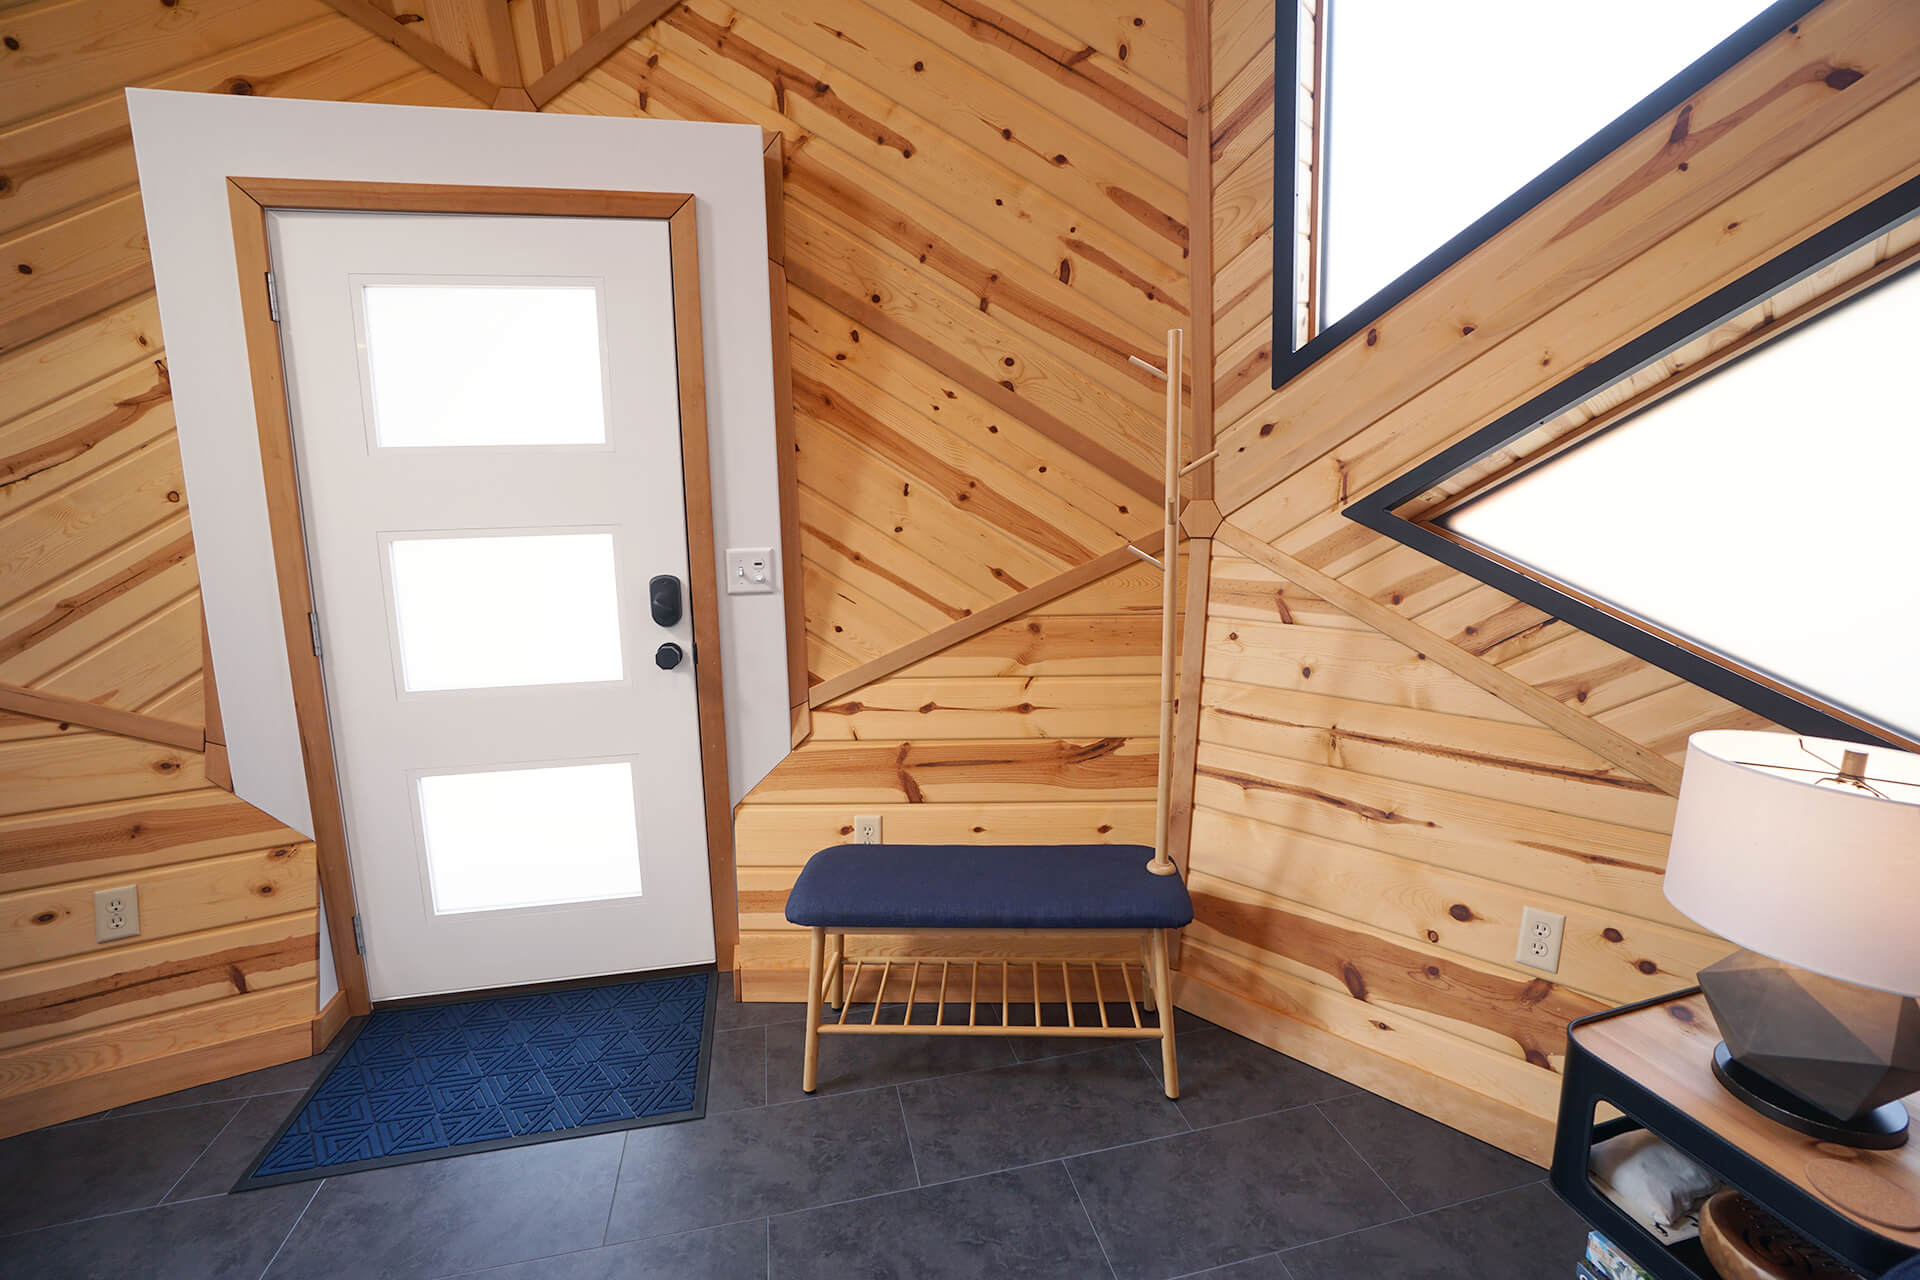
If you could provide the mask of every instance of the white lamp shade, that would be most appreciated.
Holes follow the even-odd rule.
[[[1920,994],[1920,756],[1897,750],[1780,733],[1711,730],[1691,736],[1664,885],[1667,899],[1696,922],[1747,949],[1820,974],[1905,995]],[[1864,775],[1881,796],[1832,780],[1846,751],[1865,751]]]

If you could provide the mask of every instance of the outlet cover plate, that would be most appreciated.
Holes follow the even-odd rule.
[[[95,892],[94,905],[97,942],[108,943],[138,936],[140,929],[137,886],[130,885]]]
[[[855,817],[853,823],[853,842],[857,844],[882,844],[881,829],[881,818],[877,815],[861,815]]]
[[[1519,963],[1550,973],[1556,973],[1559,967],[1565,923],[1565,915],[1529,906],[1524,908],[1516,955]]]

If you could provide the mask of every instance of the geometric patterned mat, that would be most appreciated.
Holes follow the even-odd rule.
[[[710,971],[375,1012],[235,1187],[238,1191],[356,1171],[704,1116],[717,981]]]

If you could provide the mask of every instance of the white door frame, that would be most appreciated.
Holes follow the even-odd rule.
[[[672,266],[689,570],[689,605],[696,649],[695,678],[716,961],[720,971],[731,970],[738,925],[726,746],[694,198],[683,193],[419,185],[229,177],[227,183],[244,328],[283,626],[318,852],[319,879],[339,982],[350,1013],[365,1014],[370,1008],[366,970],[355,939],[355,904],[325,691],[309,621],[313,606],[278,328],[266,283],[269,261],[266,213],[275,209],[646,218],[667,221]]]

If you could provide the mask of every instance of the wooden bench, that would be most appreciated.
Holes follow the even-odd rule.
[[[811,930],[803,1089],[815,1091],[821,1034],[1028,1035],[1160,1039],[1166,1097],[1178,1097],[1168,932],[1192,921],[1192,904],[1181,877],[1150,872],[1151,849],[1136,845],[1007,846],[842,845],[813,854],[787,898],[786,918]],[[1042,989],[1057,973],[1066,1007],[1066,1024],[1042,1025]],[[849,935],[907,937],[893,954],[848,955]],[[880,1021],[886,995],[905,983],[905,1012],[900,1022]],[[1018,1006],[1032,1002],[1033,1026],[1013,1026],[1015,982],[1032,984]],[[872,1017],[850,1022],[853,1003],[872,981]],[[1098,1023],[1076,1021],[1075,997],[1091,997],[1098,1011]],[[948,1001],[965,991],[965,1022],[948,1017]],[[931,1019],[914,1021],[921,993],[935,1005]],[[1109,1019],[1109,1000],[1125,997],[1125,1019]],[[939,940],[928,954],[912,940]],[[1142,1017],[1143,1007],[1159,1014],[1154,1024]],[[823,1017],[825,1005],[839,1012],[836,1020]]]

